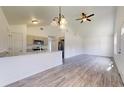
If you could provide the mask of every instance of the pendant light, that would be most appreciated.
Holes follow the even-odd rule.
[[[54,26],[59,26],[61,30],[62,29],[65,29],[67,22],[64,16],[61,12],[61,7],[59,5],[59,13],[58,17],[54,17],[52,23],[50,23]]]

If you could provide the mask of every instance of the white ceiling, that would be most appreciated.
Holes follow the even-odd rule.
[[[36,18],[41,21],[41,24],[47,24],[52,20],[53,16],[56,16],[57,14],[57,7],[40,7],[36,6],[38,7],[28,6],[29,7],[25,6],[4,6],[6,7],[2,7],[4,13],[10,25],[11,24],[29,24],[31,23],[31,19],[34,18]]]
[[[36,18],[41,21],[41,24],[39,25],[46,25],[51,23],[52,19],[56,16],[58,16],[58,7],[56,6],[3,6],[2,8],[5,15],[10,25],[11,24],[27,24],[32,26],[31,24],[31,20],[32,18]],[[108,14],[106,13],[114,7],[99,6],[101,7],[97,6],[93,7],[89,6],[63,6],[62,8],[62,12],[65,16],[69,24],[74,25],[81,25],[80,22],[75,20],[75,19],[79,17],[81,12],[84,12],[89,14],[94,13],[95,13],[95,16],[91,19],[95,20],[96,18],[98,19],[99,17],[100,19],[103,14]]]

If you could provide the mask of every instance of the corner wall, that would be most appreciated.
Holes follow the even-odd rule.
[[[115,11],[115,7],[99,7],[94,8],[94,14],[95,14],[91,19],[92,21],[91,22],[87,22],[87,21],[81,24],[79,24],[78,31],[80,34],[82,38],[83,42],[83,53],[86,54],[93,55],[104,56],[113,57],[114,53],[113,50],[114,52],[114,19]],[[95,11],[96,9],[96,13]]]
[[[7,21],[1,8],[0,9],[0,53],[7,52],[9,49],[8,42],[9,30],[9,26]]]
[[[124,14],[123,10],[124,12],[124,8],[122,5],[121,7],[117,7],[116,12],[116,18],[114,19],[116,19],[115,23],[116,21],[115,26],[115,46],[114,44],[115,50],[114,56],[115,62],[116,64],[118,69],[124,83],[124,55],[123,51],[120,50],[124,50],[123,48],[124,48],[123,46],[122,48],[123,44],[122,46],[123,43],[122,43],[124,39],[123,35],[122,37],[121,34],[122,27],[124,27]],[[121,54],[118,53],[121,52]]]

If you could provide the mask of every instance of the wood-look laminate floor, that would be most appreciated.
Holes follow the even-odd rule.
[[[104,57],[95,56],[85,55],[82,55],[78,56],[65,60],[64,65],[61,65],[43,72],[37,74],[19,81],[16,82],[7,86],[12,87],[119,87],[123,86],[123,84],[118,72],[116,66],[112,67],[111,62],[112,64],[112,60],[108,58]]]

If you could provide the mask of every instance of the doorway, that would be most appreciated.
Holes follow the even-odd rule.
[[[58,44],[58,50],[62,51],[62,59],[64,59],[64,38],[60,38]]]
[[[10,55],[12,56],[19,55],[23,53],[23,34],[18,32],[11,32],[11,35],[9,39],[10,41],[9,40],[9,45]]]

